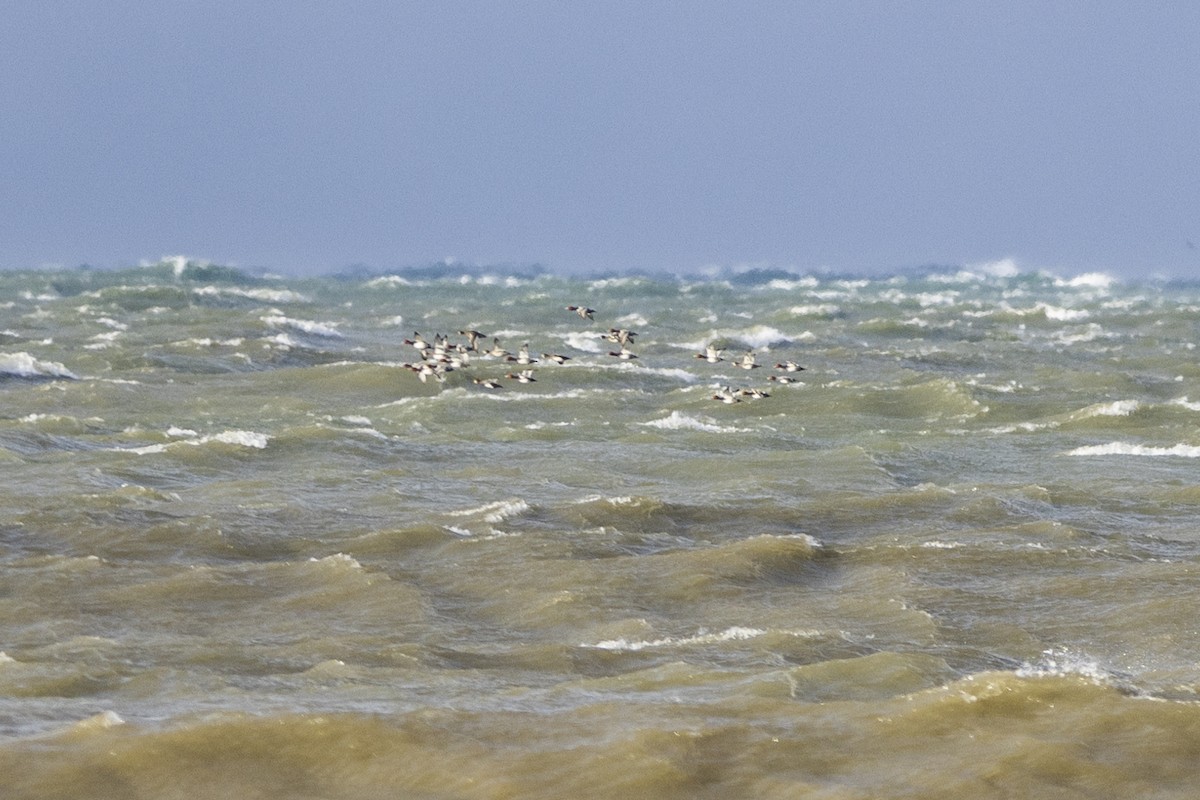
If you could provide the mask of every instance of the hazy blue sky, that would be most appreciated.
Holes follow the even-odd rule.
[[[1200,4],[1193,2],[559,2],[324,2],[240,0],[8,0],[0,33],[0,267],[127,265],[175,254],[279,271],[327,272],[360,262],[380,269],[439,261],[540,263],[556,270],[694,269],[736,264],[872,272],[926,264],[969,264],[1011,258],[1025,268],[1199,277],[1200,203]]]

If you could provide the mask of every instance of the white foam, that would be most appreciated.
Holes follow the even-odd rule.
[[[205,437],[198,442],[213,441],[258,449],[265,449],[271,437],[265,434],[250,431],[238,430],[222,431],[211,437]]]
[[[61,363],[38,360],[25,351],[16,353],[0,354],[0,374],[6,374],[29,378],[42,377],[50,377],[74,379],[79,377],[69,370]]]
[[[299,346],[298,342],[286,333],[279,333],[265,339],[266,343],[276,345],[286,350]]]
[[[291,318],[278,314],[273,314],[262,318],[264,322],[273,327],[284,327],[311,335],[328,338],[343,338],[343,334],[336,329],[336,323],[327,323]]]
[[[736,626],[717,633],[702,633],[689,637],[667,637],[655,640],[630,641],[623,638],[602,641],[594,644],[583,644],[584,647],[614,651],[637,651],[649,648],[684,646],[746,640],[763,635],[768,631],[760,629]]]
[[[365,286],[372,288],[393,288],[403,286],[409,286],[413,284],[405,278],[395,275],[388,275],[372,279],[366,282]]]
[[[469,391],[464,388],[447,389],[432,397],[413,397],[403,398],[377,407],[383,407],[436,400],[459,403],[464,402],[495,402],[499,403],[518,402],[533,402],[558,399],[565,400],[577,400],[591,394],[599,394],[612,395],[615,390],[608,389],[572,389],[553,393],[521,392],[487,392]],[[615,391],[619,393],[629,391],[624,389]]]
[[[606,497],[602,495],[590,495],[573,502],[578,505],[590,504],[598,502],[605,502],[616,506],[633,505],[637,505],[642,502],[641,498],[637,498],[632,496],[622,496]]]
[[[880,299],[896,304],[908,302],[915,302],[924,308],[952,306],[959,302],[959,295],[957,291],[950,290],[943,292],[920,292],[911,294],[899,289],[889,289],[880,293]]]
[[[595,333],[591,333],[574,331],[569,333],[564,337],[566,344],[575,349],[590,353],[594,353],[598,354],[606,351],[599,336]]]
[[[204,286],[193,289],[194,294],[202,296],[233,296],[246,298],[269,303],[305,303],[312,302],[310,298],[300,293],[290,290],[260,288],[248,289],[226,287]]]
[[[1091,406],[1077,413],[1077,418],[1085,418],[1099,416],[1129,416],[1138,410],[1142,404],[1136,400],[1123,400]]]
[[[571,421],[547,422],[539,421],[537,422],[530,423],[524,426],[526,430],[542,430],[548,428],[561,428],[574,426],[577,422]]]
[[[1112,676],[1095,660],[1066,649],[1049,649],[1042,652],[1042,658],[1035,664],[1025,663],[1015,671],[1019,677],[1037,677],[1074,675],[1083,677],[1098,683],[1108,683]]]
[[[1193,411],[1200,411],[1200,402],[1192,402],[1185,396],[1171,401],[1171,404],[1181,406],[1186,409]]]
[[[308,562],[337,567],[347,567],[356,570],[362,570],[362,564],[352,557],[344,553],[339,552],[332,555],[321,558],[311,557]]]
[[[756,349],[767,348],[770,344],[786,341],[790,338],[777,329],[769,326],[755,325],[748,329],[733,334],[730,338],[734,338],[743,342],[748,346]]]
[[[1011,278],[1019,275],[1021,271],[1019,266],[1013,258],[1005,258],[997,260],[967,265],[969,270],[975,270],[987,276],[1001,278]],[[958,276],[969,276],[973,278],[978,277],[969,272],[959,272]]]
[[[799,316],[811,316],[836,317],[842,313],[842,308],[838,305],[827,303],[816,304],[800,305],[794,306],[788,309],[789,313]]]
[[[644,282],[644,279],[636,276],[608,278],[594,280],[589,283],[590,287],[598,289],[611,288],[617,288],[635,286]]]
[[[128,330],[128,325],[108,317],[102,317],[97,319],[98,323],[106,326],[118,331],[123,331]]]
[[[820,284],[817,278],[811,276],[807,276],[797,279],[774,279],[769,281],[766,285],[769,289],[781,291],[789,291],[797,289],[809,289],[817,287]]]
[[[675,410],[670,413],[667,417],[638,424],[643,426],[656,428],[664,430],[691,430],[715,433],[731,433],[750,432],[750,429],[719,425],[710,421],[704,421]]]
[[[1069,451],[1066,455],[1075,456],[1102,456],[1117,455],[1147,457],[1173,457],[1200,458],[1200,446],[1179,444],[1169,447],[1158,447],[1118,442],[1111,442],[1106,444],[1080,447]]]
[[[116,330],[98,334],[91,337],[93,344],[84,345],[82,349],[91,350],[101,350],[109,348],[117,338],[122,335],[122,331]]]
[[[1039,303],[1039,308],[1045,315],[1049,319],[1055,321],[1080,321],[1090,317],[1090,312],[1085,309],[1071,309]]]
[[[694,383],[700,379],[697,375],[683,368],[655,367],[647,367],[626,362],[621,362],[609,365],[610,368],[621,370],[636,370],[641,375],[655,375],[663,377],[676,379],[686,383]]]
[[[675,346],[697,352],[703,351],[708,345],[720,340],[731,340],[740,342],[751,349],[766,350],[771,344],[789,341],[793,338],[770,326],[756,325],[746,329],[713,329],[704,338],[694,341],[681,343]]]
[[[456,511],[446,512],[451,516],[477,516],[482,515],[484,521],[493,524],[498,523],[510,517],[528,511],[531,507],[523,500],[518,499],[498,501],[474,508]]]
[[[125,720],[112,710],[107,710],[81,721],[74,726],[75,730],[83,731],[92,730],[104,730],[126,724]]]
[[[1093,323],[1089,323],[1078,333],[1068,333],[1060,331],[1054,339],[1063,344],[1074,344],[1094,341],[1101,338],[1105,335],[1103,329],[1100,325]]]
[[[1065,286],[1075,288],[1089,288],[1108,289],[1116,282],[1115,278],[1107,274],[1098,272],[1091,272],[1078,275],[1069,279],[1064,280],[1060,279],[1055,281],[1056,286]]]
[[[175,256],[164,256],[159,263],[166,263],[172,266],[173,273],[176,278],[181,277],[189,262],[189,258],[180,254]],[[146,262],[142,262],[142,266],[157,266]]]
[[[234,445],[256,449],[265,449],[271,437],[265,434],[250,431],[238,430],[229,430],[217,434],[195,438],[190,438],[175,442],[151,445],[133,448],[116,448],[117,451],[129,452],[141,455],[165,452],[170,446],[198,446],[210,443],[218,443]],[[182,430],[173,428],[169,430]]]
[[[645,317],[640,314],[632,313],[621,317],[615,320],[618,325],[637,327],[644,327],[649,325],[649,321]]]

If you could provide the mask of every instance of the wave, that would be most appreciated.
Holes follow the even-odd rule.
[[[1115,675],[1105,669],[1094,659],[1068,649],[1049,649],[1042,652],[1040,660],[1033,662],[1027,662],[1017,669],[1015,674],[1020,677],[1071,676],[1078,676],[1099,684],[1108,684],[1113,682]]]
[[[706,421],[677,411],[673,411],[666,417],[638,424],[643,426],[666,430],[689,430],[713,433],[741,433],[752,432],[752,429],[720,425],[710,420]]]
[[[584,644],[583,647],[614,651],[637,651],[649,648],[674,647],[711,644],[752,639],[768,633],[762,629],[734,626],[720,632],[714,633],[701,632],[689,637],[667,637],[654,640],[629,641],[623,638],[602,641],[594,644]]]
[[[254,449],[265,449],[272,437],[265,434],[242,430],[227,430],[214,435],[196,436],[194,431],[172,427],[167,434],[184,437],[181,440],[132,448],[111,448],[115,451],[134,453],[140,455],[166,452],[170,448],[178,446],[199,446],[213,443],[238,446]]]
[[[1189,445],[1180,443],[1170,447],[1159,447],[1117,442],[1111,442],[1106,444],[1079,447],[1067,452],[1068,456],[1108,456],[1115,455],[1145,457],[1171,457],[1200,458],[1200,446]]]
[[[210,286],[193,288],[193,294],[202,297],[239,297],[269,303],[310,303],[311,299],[307,296],[293,290],[258,288],[250,289]]]
[[[29,379],[65,379],[78,380],[80,377],[60,363],[40,360],[26,352],[0,354],[0,377],[5,375]]]
[[[1056,285],[1064,286],[1072,288],[1088,288],[1107,289],[1117,282],[1116,278],[1106,273],[1098,272],[1087,272],[1068,278],[1060,278],[1055,281]]]
[[[344,334],[337,330],[337,323],[331,323],[289,318],[281,314],[272,314],[262,318],[264,323],[277,329],[281,327],[324,338],[343,338]]]
[[[501,522],[511,517],[523,514],[531,509],[526,501],[519,499],[492,502],[479,507],[455,511],[446,512],[448,516],[461,517],[467,517],[476,516],[480,517],[486,522],[494,524]]]
[[[679,347],[697,352],[703,351],[705,347],[714,342],[725,343],[738,343],[753,350],[765,350],[774,345],[785,345],[792,342],[794,338],[773,327],[761,324],[742,329],[711,329],[704,338],[679,344]]]

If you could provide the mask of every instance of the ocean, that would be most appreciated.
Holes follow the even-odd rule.
[[[133,269],[0,272],[0,798],[68,798],[821,798],[1194,798],[1200,794],[1200,285],[986,269],[928,270],[869,277],[758,271],[691,277],[632,275],[581,278],[515,268],[439,268],[315,277],[272,277],[179,260]]]

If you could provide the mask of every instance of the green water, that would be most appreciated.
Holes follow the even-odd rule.
[[[1194,346],[1200,287],[1117,283],[1100,276],[929,274],[879,278],[585,279],[502,273],[262,280],[228,270],[160,266],[128,272],[0,273],[0,794],[18,798],[91,797],[1192,797],[1200,774],[1198,605],[1200,376]],[[471,351],[465,363],[419,380],[414,332],[463,346],[467,329],[514,355],[528,342],[531,366]],[[636,331],[629,361],[611,356],[610,327]],[[724,352],[715,365],[695,356],[711,343]],[[565,310],[568,304],[595,308],[594,321]],[[505,377],[532,368],[532,384]],[[749,350],[757,368],[734,365]]]

